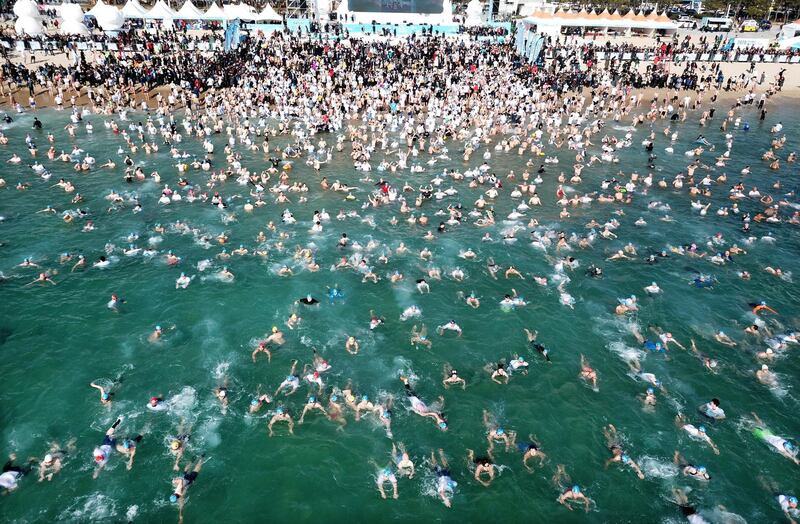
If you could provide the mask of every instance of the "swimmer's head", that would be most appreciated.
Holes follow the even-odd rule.
[[[769,369],[767,365],[766,364],[762,364],[761,369],[761,371],[768,371]]]
[[[310,396],[307,401],[309,404],[313,404],[316,403],[316,397],[314,396]]]
[[[698,429],[699,432],[702,433],[706,433],[706,428],[703,426],[699,426]]]
[[[654,394],[654,392],[653,388],[647,388],[646,392],[649,396],[650,395]]]
[[[224,389],[220,389],[218,392],[218,397],[221,398],[225,398],[227,394],[226,390]]]
[[[706,471],[707,471],[705,466],[700,466],[697,468],[697,472],[702,475],[706,473]]]
[[[101,395],[102,400],[109,400],[110,396],[109,393],[105,392],[104,391]]]
[[[795,451],[796,447],[793,443],[789,441],[784,441],[783,446],[786,451],[793,452]]]
[[[338,396],[334,394],[330,396],[330,401],[332,402],[336,402],[338,400]]]
[[[177,503],[179,496],[178,494],[174,493],[170,495],[169,499],[171,503]]]
[[[276,333],[278,332],[278,328],[275,326],[273,326],[271,331],[273,332],[271,333]]]
[[[255,406],[258,405],[258,399],[251,399],[250,404],[251,406]]]
[[[51,464],[54,460],[52,454],[47,453],[44,458],[43,463],[47,465]]]
[[[798,499],[795,497],[793,496],[788,498],[788,502],[789,504],[792,508],[796,508],[798,504]]]
[[[623,454],[621,457],[621,461],[624,463],[628,463],[630,461],[630,457],[626,454]]]
[[[158,397],[151,397],[149,402],[150,406],[154,406],[153,407],[157,406],[160,400]]]
[[[282,414],[284,413],[284,409],[283,407],[279,407],[277,408],[276,409],[276,414]]]
[[[181,446],[181,442],[177,439],[173,439],[170,443],[170,448],[173,450],[178,450]]]
[[[446,422],[444,421],[442,421],[438,423],[438,427],[442,430],[447,430],[448,426]]]
[[[575,494],[579,494],[581,491],[579,486],[577,485],[573,485],[572,489],[571,487],[571,492]]]
[[[504,429],[502,427],[498,427],[495,432],[498,435],[504,435]]]
[[[124,439],[122,444],[123,444],[124,449],[130,449],[132,446],[132,441],[128,439]]]

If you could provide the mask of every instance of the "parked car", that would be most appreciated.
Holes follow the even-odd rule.
[[[693,18],[688,16],[681,16],[676,22],[679,28],[687,29],[691,29],[695,27],[697,21]]]
[[[772,23],[768,20],[761,20],[759,24],[761,30],[767,31],[771,29],[772,27]]]
[[[759,29],[759,23],[755,20],[746,20],[741,24],[740,29],[741,32],[757,32]]]

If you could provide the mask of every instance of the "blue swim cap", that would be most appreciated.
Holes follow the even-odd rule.
[[[251,399],[250,404],[254,406],[258,404],[258,399]]]
[[[654,392],[653,388],[648,387],[646,391],[647,394],[653,394]]]
[[[703,474],[707,473],[706,472],[706,467],[702,466],[699,466],[697,469],[698,473]]]
[[[384,468],[382,473],[386,476],[388,476],[392,474],[392,473],[391,469],[387,467],[388,468]]]
[[[280,407],[276,408],[276,413],[278,414],[282,414],[284,413],[284,409],[283,407]]]
[[[791,504],[795,504],[795,506],[798,502],[798,500],[796,497],[792,496],[788,498],[788,502]]]
[[[310,396],[308,399],[308,403],[316,403],[316,397],[314,396]]]
[[[363,401],[368,401],[368,397],[367,395],[363,395],[361,399]]]
[[[390,412],[388,410],[384,410],[382,414],[383,417],[386,418],[390,418],[391,416]]]
[[[662,383],[661,382],[660,380],[655,380],[654,384],[658,387],[660,387]]]
[[[295,378],[294,377],[293,375],[288,375],[286,380],[291,381]]]
[[[623,463],[627,463],[630,461],[630,457],[626,454],[623,454],[621,458],[621,459]]]
[[[441,423],[440,421],[438,425],[440,429],[446,429],[447,427],[447,423],[443,421]]]
[[[101,396],[102,399],[105,400],[109,399],[109,394],[104,392]]]
[[[698,429],[700,432],[704,433],[706,432],[706,428],[703,426],[699,426]]]
[[[498,427],[495,432],[496,432],[497,435],[503,435],[504,433],[504,429],[502,427]]]
[[[792,451],[795,449],[795,445],[791,442],[790,441],[786,441],[783,443],[783,447],[788,451]]]
[[[334,402],[338,399],[338,396],[334,394],[330,396],[330,400]]]
[[[171,503],[176,503],[178,499],[178,496],[175,494],[171,494],[173,495],[170,495],[169,499]]]
[[[123,440],[123,447],[126,449],[130,449],[131,445],[131,441],[127,439]]]
[[[578,485],[574,485],[571,489],[572,492],[576,494],[580,493],[581,491],[579,486]]]

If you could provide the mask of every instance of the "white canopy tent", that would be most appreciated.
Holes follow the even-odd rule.
[[[257,14],[252,7],[246,4],[223,4],[223,10],[227,20],[241,19],[242,20],[256,20]]]
[[[169,7],[163,0],[158,0],[151,10],[146,12],[144,18],[148,19],[159,20],[163,20],[172,19],[176,18],[177,14],[174,10]]]
[[[98,0],[95,4],[90,10],[85,13],[86,16],[91,16],[97,18],[98,14],[103,11],[111,7],[103,2],[103,0]]]
[[[84,15],[83,11],[79,5],[66,2],[57,7],[62,22],[59,26],[59,33],[67,35],[86,35],[90,34],[88,28],[84,25],[83,20]]]
[[[123,7],[121,11],[125,18],[133,18],[135,19],[146,18],[146,11],[144,7],[140,4],[138,0],[128,0]]]
[[[255,20],[260,21],[282,21],[283,19],[274,9],[268,2],[265,7],[257,16]]]
[[[219,6],[217,3],[212,3],[211,7],[207,10],[204,16],[205,19],[214,20],[227,20],[229,19],[223,10]]]
[[[17,0],[13,7],[13,13],[18,17],[15,23],[15,30],[18,35],[23,35],[36,36],[40,35],[44,32],[39,11],[36,3],[32,0]]]
[[[546,12],[536,12],[521,21],[527,28],[543,34],[558,35],[566,28],[600,29],[604,32],[613,31],[628,33],[635,32],[642,32],[652,34],[659,30],[667,34],[673,34],[677,29],[677,25],[663,14],[659,15],[652,13],[646,16],[641,13],[635,14],[631,11],[626,16],[622,16],[617,12],[611,14],[606,10],[599,14],[583,11],[578,12],[558,11],[554,13]]]
[[[206,15],[200,9],[196,7],[192,0],[186,0],[182,7],[178,10],[176,14],[175,19],[187,20],[198,20],[205,19]]]

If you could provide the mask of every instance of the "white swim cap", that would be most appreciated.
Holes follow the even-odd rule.
[[[53,458],[52,454],[49,454],[49,453],[45,455],[44,459],[44,463],[48,464],[52,462],[53,462]]]

